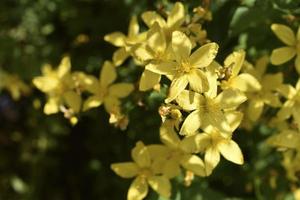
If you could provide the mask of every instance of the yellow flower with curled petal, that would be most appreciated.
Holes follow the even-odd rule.
[[[83,106],[83,111],[85,111],[92,108],[97,107],[104,103],[105,110],[109,113],[114,113],[119,112],[119,108],[121,103],[119,98],[124,98],[130,94],[134,88],[132,84],[128,83],[119,83],[113,84],[117,77],[115,66],[109,61],[105,61],[102,67],[99,79],[94,78],[93,83],[86,89],[93,94],[85,100]]]
[[[280,120],[284,120],[290,118],[292,115],[299,128],[300,126],[300,78],[297,83],[295,89],[293,86],[289,85],[282,85],[278,88],[278,92],[281,94],[287,99],[277,114],[277,116]]]
[[[140,200],[144,199],[147,195],[148,191],[148,185],[155,191],[162,196],[166,198],[169,198],[171,194],[171,184],[168,178],[164,176],[158,174],[152,165],[152,162],[148,148],[142,142],[138,142],[133,150],[132,149],[131,155],[134,162],[115,163],[111,165],[112,170],[117,174],[123,178],[131,178],[135,177],[128,191],[127,198],[129,200]]]
[[[170,13],[168,15],[167,20],[166,20],[156,12],[154,11],[149,11],[145,12],[142,14],[142,18],[145,23],[148,27],[151,27],[155,22],[159,24],[160,27],[162,27],[166,35],[168,40],[171,39],[172,33],[173,32],[180,29],[185,19],[185,10],[184,5],[180,2],[176,2]]]
[[[209,87],[208,80],[204,71],[203,70],[212,63],[217,53],[218,49],[218,45],[215,43],[209,43],[202,46],[192,53],[191,52],[192,48],[192,44],[189,38],[183,33],[179,31],[174,31],[172,37],[172,48],[174,55],[175,61],[170,61],[162,62],[156,65],[148,65],[146,69],[153,72],[164,75],[170,75],[174,77],[170,86],[168,98],[165,101],[168,103],[175,99],[187,86],[189,84],[190,88],[195,91],[200,93],[208,91]]]
[[[201,152],[205,152],[204,159],[205,163],[206,175],[209,176],[220,161],[220,154],[227,160],[232,162],[236,164],[243,165],[244,161],[243,155],[237,143],[232,140],[232,134],[239,125],[242,119],[242,113],[236,111],[232,111],[225,114],[225,116],[229,124],[230,128],[230,133],[226,132],[219,131],[219,130],[213,127],[208,128],[204,130],[204,133],[197,134],[194,136],[196,139],[199,151]]]
[[[120,32],[115,32],[108,34],[104,36],[104,40],[114,45],[115,46],[120,48],[114,52],[113,57],[113,63],[117,66],[121,65],[130,55],[131,48],[136,44],[140,43],[146,39],[146,32],[142,33],[139,33],[139,27],[138,23],[137,18],[136,16],[133,16],[130,21],[129,27],[128,30],[128,34],[127,36]]]
[[[166,61],[170,59],[172,55],[170,49],[166,40],[165,34],[161,28],[158,23],[154,23],[151,27],[147,33],[147,38],[146,42],[140,44],[135,47],[132,51],[133,57],[141,62],[146,64],[146,68],[149,65],[155,65],[161,62]],[[141,91],[145,91],[151,89],[157,84],[158,84],[161,78],[161,75],[151,71],[145,69],[141,77],[139,88]]]
[[[201,127],[203,129],[211,126],[218,129],[220,131],[225,133],[229,133],[233,130],[230,127],[229,123],[225,116],[226,112],[236,109],[239,105],[246,101],[246,96],[238,90],[228,89],[223,91],[219,94],[213,94],[209,95],[205,94],[203,95],[190,91],[185,90],[176,98],[176,102],[186,111],[192,111],[186,118],[181,127],[180,134],[185,135],[191,135],[195,134],[197,130]]]
[[[244,92],[257,91],[261,89],[261,86],[257,79],[252,75],[248,73],[243,73],[239,74],[244,62],[245,58],[245,53],[243,50],[239,50],[232,53],[228,56],[227,57],[224,62],[224,68],[220,69],[224,72],[221,82],[221,88],[224,89],[232,88],[234,89],[238,89]]]
[[[160,131],[160,139],[164,145],[149,145],[148,148],[153,160],[157,161],[156,162],[157,169],[163,173],[163,174],[169,178],[173,178],[180,175],[180,166],[189,171],[190,171],[199,176],[205,176],[205,169],[204,164],[201,158],[194,154],[197,150],[197,145],[194,137],[187,137],[181,140],[180,139],[174,129],[172,123],[167,121],[162,124]]]
[[[297,35],[295,35],[292,29],[285,25],[281,24],[272,24],[271,27],[272,30],[275,34],[283,43],[287,45],[287,46],[279,48],[273,50],[271,56],[271,63],[275,65],[280,65],[290,60],[294,57],[296,56],[295,63],[295,67],[298,73],[300,74],[300,25],[297,32]]]
[[[269,62],[269,59],[266,55],[257,60],[255,67],[249,64],[247,70],[244,70],[252,75],[260,82],[261,86],[261,90],[249,92],[246,93],[248,100],[248,104],[246,112],[247,112],[247,117],[253,122],[257,120],[261,115],[263,111],[264,105],[268,105],[272,107],[280,107],[281,103],[277,92],[277,88],[282,85],[283,79],[283,73],[269,74],[265,74],[266,69]]]
[[[48,98],[47,102],[44,107],[44,114],[50,114],[57,113],[65,104],[71,109],[70,113],[78,113],[81,108],[81,95],[74,91],[75,87],[74,83],[72,79],[72,76],[70,72],[71,66],[70,57],[64,57],[61,61],[56,71],[49,65],[44,65],[42,69],[43,76],[40,76],[33,79],[33,83],[38,89],[47,94]]]

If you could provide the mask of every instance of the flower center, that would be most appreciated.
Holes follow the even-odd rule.
[[[152,171],[148,168],[142,168],[140,171],[140,175],[145,178],[153,176],[152,175]]]
[[[190,72],[190,71],[192,68],[188,60],[183,60],[182,62],[181,60],[180,71],[183,71],[181,72],[186,73]]]

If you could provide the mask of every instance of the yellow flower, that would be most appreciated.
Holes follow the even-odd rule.
[[[298,181],[297,172],[299,172],[300,170],[300,132],[289,128],[287,129],[281,130],[280,132],[272,136],[267,139],[267,144],[268,144],[277,148],[281,150],[285,150],[283,154],[283,160],[282,164],[286,170],[287,172],[287,176],[290,180],[294,181]]]
[[[115,46],[120,48],[114,52],[113,57],[113,61],[114,65],[118,66],[122,64],[130,55],[131,48],[136,44],[140,43],[146,39],[146,32],[144,33],[139,33],[139,27],[137,19],[136,15],[135,17],[134,15],[131,19],[128,30],[128,34],[127,36],[120,32],[115,32],[105,35],[104,38],[105,41],[109,42]]]
[[[48,95],[48,100],[44,107],[44,113],[47,114],[57,113],[65,104],[72,110],[69,112],[74,113],[72,112],[79,113],[81,106],[81,95],[74,91],[75,87],[70,71],[71,67],[70,58],[68,57],[64,57],[58,67],[57,70],[53,70],[51,66],[47,65],[43,66],[42,70],[43,76],[40,76],[33,79],[33,84],[40,90]]]
[[[300,73],[300,27],[298,28],[297,35],[295,35],[292,29],[287,26],[280,24],[272,24],[271,28],[272,30],[275,34],[283,43],[287,45],[287,46],[279,48],[273,50],[271,56],[271,63],[275,65],[280,65],[290,60],[294,57],[296,56],[295,62],[295,66],[298,73]]]
[[[183,109],[188,111],[192,111],[187,117],[181,127],[180,134],[186,135],[190,135],[195,134],[200,127],[204,129],[211,126],[225,133],[230,133],[231,129],[225,115],[228,110],[232,110],[236,108],[247,99],[245,95],[238,90],[227,89],[229,90],[225,90],[216,96],[216,94],[208,95],[201,95],[201,94],[185,90],[177,97],[176,101]]]
[[[221,81],[221,85],[222,89],[227,89],[229,88],[238,89],[244,92],[255,91],[257,91],[261,89],[261,85],[255,77],[248,73],[243,73],[239,74],[240,71],[243,65],[245,58],[245,53],[242,49],[238,51],[234,52],[228,56],[227,57],[224,62],[224,67],[222,70],[224,71],[223,80]]]
[[[121,103],[119,98],[124,98],[130,94],[134,88],[132,84],[126,83],[119,83],[113,84],[117,77],[116,73],[115,68],[111,62],[105,61],[100,74],[99,80],[95,79],[91,85],[86,89],[94,95],[89,97],[84,103],[83,108],[83,112],[91,108],[97,107],[104,103],[105,110],[109,113],[119,113],[119,108]]]
[[[169,178],[172,178],[180,175],[180,166],[189,171],[190,171],[199,176],[205,176],[205,169],[204,164],[201,158],[194,154],[197,150],[197,146],[196,141],[194,137],[187,137],[181,140],[179,138],[173,127],[173,125],[167,121],[163,123],[160,129],[160,139],[164,145],[150,145],[148,146],[150,154],[156,162],[157,169],[163,173],[163,174]]]
[[[283,148],[296,149],[300,150],[300,132],[290,129],[286,129],[272,136],[267,139],[267,143],[278,148]]]
[[[168,13],[167,21],[156,12],[154,11],[149,11],[145,12],[142,14],[142,18],[145,23],[148,27],[152,27],[152,25],[156,22],[158,23],[160,27],[162,27],[168,39],[170,39],[173,31],[179,30],[184,22],[185,18],[185,12],[183,4],[180,2],[176,2],[173,8],[169,14]]]
[[[152,167],[152,162],[148,148],[141,142],[138,142],[133,150],[132,149],[131,155],[134,162],[115,163],[111,165],[112,170],[117,174],[123,178],[131,178],[135,177],[128,191],[127,198],[129,200],[140,200],[144,199],[147,195],[148,191],[148,185],[159,194],[165,198],[169,198],[171,194],[171,184],[169,180],[164,176],[157,174],[156,170]]]
[[[216,167],[220,160],[220,154],[226,159],[236,164],[242,165],[244,162],[243,155],[237,143],[232,140],[232,134],[239,125],[242,119],[242,114],[239,112],[233,111],[235,112],[230,112],[226,113],[226,118],[229,124],[230,128],[230,133],[225,133],[218,130],[219,129],[211,128],[206,129],[204,133],[202,133],[195,135],[196,140],[198,143],[198,148],[200,152],[205,151],[205,157],[204,155],[206,174],[207,176],[211,174],[214,168]]]
[[[146,63],[146,67],[149,65],[154,65],[159,64],[159,63],[170,59],[172,55],[171,54],[170,48],[168,46],[166,39],[165,34],[161,28],[158,23],[154,23],[147,33],[147,39],[145,43],[142,43],[136,46],[132,51],[133,57],[143,63]],[[139,88],[141,91],[145,91],[152,88],[157,84],[158,84],[161,78],[161,75],[145,69],[141,77]]]
[[[166,103],[170,102],[176,98],[186,87],[189,84],[192,90],[200,93],[208,91],[209,85],[206,75],[203,70],[212,63],[217,53],[218,47],[217,43],[210,43],[202,46],[195,51],[191,55],[192,45],[190,39],[183,33],[179,31],[174,31],[172,37],[172,48],[174,55],[176,61],[170,61],[162,62],[156,65],[148,65],[146,69],[159,74],[166,75],[170,75],[174,77],[170,86],[168,99],[165,99]]]
[[[3,72],[5,71],[0,70],[0,81],[1,79],[0,86],[0,92],[1,90],[1,89],[5,89],[10,93],[12,98],[15,100],[19,100],[22,94],[23,95],[28,95],[31,91],[30,87],[23,82],[20,78],[20,77],[14,74],[10,74]]]
[[[280,120],[284,120],[290,118],[290,116],[293,116],[294,119],[298,125],[299,128],[300,126],[300,78],[297,83],[295,89],[293,86],[289,85],[283,85],[278,88],[278,92],[279,92],[287,99],[277,114],[277,115]]]
[[[274,107],[280,107],[281,103],[277,91],[278,87],[282,85],[283,79],[283,73],[269,74],[265,74],[266,69],[268,64],[268,57],[264,56],[257,60],[255,67],[255,69],[252,65],[248,65],[247,72],[252,75],[260,82],[261,86],[261,90],[249,92],[246,93],[248,100],[247,113],[247,117],[253,122],[257,120],[261,116],[265,104]]]

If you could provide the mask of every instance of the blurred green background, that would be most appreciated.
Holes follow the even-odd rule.
[[[140,93],[136,92],[124,101],[125,109],[129,116],[129,125],[127,131],[121,131],[108,124],[109,115],[102,108],[94,109],[80,115],[79,123],[73,127],[61,114],[46,116],[41,109],[33,108],[33,100],[40,99],[44,105],[45,95],[34,89],[32,94],[17,101],[13,101],[8,92],[4,90],[0,94],[0,199],[7,200],[49,200],[78,200],[83,199],[118,200],[125,199],[130,182],[119,177],[110,170],[110,163],[130,160],[130,150],[138,140],[143,140],[145,144],[159,143],[158,130],[161,120],[156,110],[162,102],[166,91]],[[132,15],[159,8],[168,9],[176,1],[160,0],[0,0],[0,68],[10,73],[17,74],[30,85],[32,78],[40,74],[40,66],[46,62],[57,66],[62,56],[67,53],[71,56],[72,70],[77,70],[98,76],[100,68],[104,60],[110,60],[115,48],[102,40],[105,34],[115,31],[127,32],[127,26]],[[258,199],[279,199],[292,200],[291,185],[285,177],[285,172],[280,164],[281,156],[273,149],[265,145],[264,140],[273,132],[259,122],[251,132],[241,130],[234,135],[244,154],[246,163],[241,167],[223,160],[209,178],[196,178],[191,187],[184,187],[180,177],[173,181],[172,200]],[[209,39],[218,43],[220,47],[217,59],[221,61],[236,48],[246,48],[248,54],[247,59],[252,61],[264,53],[268,52],[281,44],[270,30],[270,23],[288,23],[296,28],[299,24],[300,0],[202,0],[185,0],[184,3],[190,12],[194,6],[210,3],[214,21],[205,24]],[[129,80],[137,84],[141,70],[133,66],[130,61],[118,69],[120,80]],[[89,36],[86,42],[78,43],[78,35]],[[153,200],[160,199],[155,193],[151,192],[147,199]],[[144,102],[144,106],[136,106],[139,101]],[[299,187],[299,183],[292,183]]]

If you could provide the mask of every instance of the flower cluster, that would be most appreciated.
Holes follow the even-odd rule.
[[[204,22],[212,19],[210,12],[201,7],[194,8],[193,15],[189,15],[182,3],[177,2],[169,12],[165,11],[163,16],[155,11],[146,11],[140,15],[146,30],[140,28],[137,15],[131,18],[127,35],[117,31],[106,35],[103,39],[119,48],[113,53],[112,61],[104,61],[99,78],[80,72],[71,72],[70,57],[64,57],[56,70],[49,65],[45,65],[42,70],[43,75],[35,78],[33,82],[38,89],[47,94],[47,102],[44,107],[45,114],[50,114],[62,111],[66,117],[75,125],[78,114],[99,106],[103,104],[106,111],[111,115],[110,122],[116,124],[122,128],[126,128],[128,120],[122,112],[121,98],[127,97],[134,89],[133,84],[129,83],[114,83],[117,78],[117,69],[129,59],[133,59],[134,64],[143,68],[138,87],[139,91],[147,91],[154,88],[159,89],[162,83],[168,83],[168,95],[159,109],[159,113],[162,119],[162,123],[159,131],[161,144],[154,144],[146,145],[141,141],[137,142],[131,153],[133,161],[129,162],[114,163],[110,166],[115,173],[124,178],[134,178],[127,195],[128,200],[140,200],[146,197],[150,186],[155,191],[165,198],[171,197],[171,184],[170,180],[182,174],[186,174],[186,185],[190,184],[194,176],[205,177],[211,175],[220,161],[221,155],[227,160],[239,165],[244,163],[243,155],[239,146],[233,139],[235,130],[239,127],[251,130],[267,109],[273,109],[277,115],[267,120],[266,124],[274,128],[278,133],[268,139],[268,144],[285,149],[283,164],[288,171],[288,176],[293,180],[297,179],[296,174],[300,169],[300,78],[295,86],[285,83],[283,73],[279,72],[268,73],[269,57],[265,55],[257,59],[254,65],[247,61],[244,49],[236,50],[229,54],[222,63],[215,60],[219,50],[219,45],[207,38],[207,33],[203,26]],[[269,61],[275,65],[281,65],[296,56],[294,65],[297,72],[300,73],[300,34],[299,27],[297,37],[289,27],[279,24],[273,24],[271,28],[278,38],[288,46],[273,50]]]
[[[104,104],[105,110],[113,116],[123,116],[120,105],[121,103],[120,98],[123,98],[129,95],[134,89],[133,85],[129,83],[119,83],[113,84],[117,77],[115,67],[111,62],[106,61],[103,66],[100,74],[99,79],[91,75],[88,75],[82,72],[71,72],[71,64],[69,56],[65,56],[60,63],[57,69],[53,69],[52,66],[47,64],[43,66],[42,71],[43,75],[33,79],[33,83],[38,89],[47,94],[47,102],[44,107],[44,114],[53,114],[60,111],[63,112],[65,117],[69,119],[72,124],[76,124],[78,120],[76,115],[81,111],[86,111],[90,109]],[[84,94],[82,93],[87,93],[89,97],[83,98]]]

